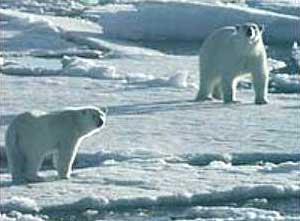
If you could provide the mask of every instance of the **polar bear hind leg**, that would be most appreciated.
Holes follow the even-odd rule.
[[[12,179],[13,183],[22,183],[26,181],[24,175],[25,156],[19,151],[19,146],[18,137],[14,127],[14,125],[13,125],[8,129],[5,140],[6,146],[6,152],[8,164],[9,169],[12,175]]]
[[[212,92],[214,87],[214,84],[213,79],[208,78],[204,76],[203,76],[201,80],[200,81],[200,89],[198,94],[196,98],[196,101],[200,101],[213,100],[212,96]]]
[[[214,99],[216,99],[221,100],[223,96],[222,95],[222,87],[220,82],[218,82],[215,86],[213,91],[213,95],[212,95]]]
[[[41,182],[45,180],[43,178],[38,176],[38,172],[41,166],[45,156],[41,155],[37,155],[33,156],[28,154],[29,155],[25,156],[25,169],[24,173],[26,178],[26,181],[31,182]]]
[[[264,68],[260,65],[259,65],[252,71],[252,75],[255,93],[255,103],[258,104],[267,104],[268,102],[267,95],[268,91],[269,73],[263,70],[267,70],[267,68]]]

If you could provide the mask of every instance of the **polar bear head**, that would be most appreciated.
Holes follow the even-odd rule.
[[[254,23],[246,23],[244,24],[235,26],[236,32],[235,31],[236,40],[238,40],[240,44],[249,49],[262,42],[262,35],[264,31],[264,30],[263,26],[258,25]]]
[[[74,110],[76,114],[76,121],[78,125],[76,125],[80,128],[80,132],[85,135],[89,135],[93,134],[98,131],[103,127],[104,127],[106,120],[107,109],[102,109],[95,107],[85,107]]]

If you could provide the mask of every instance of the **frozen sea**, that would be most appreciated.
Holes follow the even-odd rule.
[[[47,1],[32,0],[12,1],[3,0],[0,4],[1,46],[0,87],[1,103],[0,134],[0,221],[166,221],[273,220],[300,220],[300,120],[299,35],[300,19],[297,13],[299,6],[292,0],[264,1],[249,0],[239,4],[225,4],[218,1],[134,1],[110,1],[116,4],[86,5],[76,1],[51,0]],[[4,150],[4,137],[7,127],[17,114],[36,109],[46,111],[60,110],[67,107],[92,105],[109,108],[106,129],[82,142],[70,180],[57,180],[49,158],[45,161],[41,174],[47,182],[19,185],[12,185]],[[249,79],[242,81],[238,91],[239,104],[225,105],[219,101],[199,103],[193,101],[198,89],[198,52],[204,37],[216,27],[248,21],[253,20],[266,25],[266,41],[271,75],[269,105],[258,106],[254,104],[254,94]]]

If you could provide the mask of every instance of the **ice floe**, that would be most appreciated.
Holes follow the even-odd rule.
[[[74,48],[75,45],[62,39],[60,35],[60,30],[52,22],[42,18],[37,19],[36,17],[28,15],[26,16],[15,16],[13,11],[9,11],[0,9],[0,13],[4,30],[3,41],[3,48],[4,52],[27,52],[30,50],[60,50],[70,48]]]
[[[15,196],[10,199],[2,199],[0,203],[0,208],[1,212],[14,211],[18,211],[27,213],[34,212],[38,212],[40,209],[38,205],[35,201],[31,199],[26,197],[21,197]]]
[[[65,76],[82,77],[86,77],[96,79],[124,80],[131,86],[140,87],[164,87],[185,88],[192,85],[187,83],[188,72],[180,72],[169,77],[157,77],[140,73],[129,73],[123,76],[118,74],[114,66],[110,66],[103,63],[104,62],[89,59],[85,59],[77,57],[72,57],[64,56],[61,60],[62,65],[62,69],[48,69],[40,67],[31,67],[24,65],[11,61],[4,63],[0,70],[5,74],[11,75],[26,76]]]
[[[278,0],[274,1],[266,0],[246,0],[246,3],[251,7],[253,7],[281,13],[286,14],[294,15],[299,17],[300,6],[298,0]]]
[[[276,74],[272,76],[271,80],[271,84],[273,88],[273,91],[279,93],[300,93],[300,76],[299,74],[295,75],[283,74]]]
[[[268,67],[270,72],[280,69],[285,68],[287,66],[285,62],[283,61],[275,60],[277,59],[268,58]]]
[[[62,70],[61,74],[67,76],[77,76],[94,78],[99,79],[120,79],[121,77],[117,74],[115,69],[113,66],[109,66],[97,63],[92,60],[77,58],[79,57],[64,57],[61,62],[62,62]]]
[[[264,24],[266,28],[265,35],[266,40],[270,43],[279,42],[292,42],[299,39],[296,31],[300,23],[300,18],[296,16],[280,14],[262,10],[250,8],[231,5],[220,5],[200,3],[196,4],[180,3],[172,2],[170,3],[148,3],[132,5],[128,4],[124,5],[112,5],[90,9],[84,12],[84,16],[88,17],[93,15],[94,19],[98,15],[98,22],[103,28],[104,35],[113,38],[136,40],[150,40],[154,41],[161,40],[179,40],[183,41],[202,40],[210,33],[217,28],[227,25],[233,25],[250,21]],[[279,25],[282,28],[278,29]]]

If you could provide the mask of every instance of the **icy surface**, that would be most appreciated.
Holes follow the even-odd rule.
[[[239,104],[225,105],[220,101],[198,103],[193,101],[197,92],[198,72],[198,53],[174,54],[163,49],[141,47],[145,42],[132,42],[116,40],[109,37],[125,38],[128,33],[134,37],[145,39],[149,37],[155,39],[162,33],[169,33],[171,37],[179,34],[178,39],[189,39],[197,32],[201,38],[217,26],[228,22],[226,14],[235,22],[254,18],[269,24],[267,39],[279,33],[280,43],[296,37],[291,35],[291,28],[300,21],[296,16],[282,15],[230,5],[167,1],[152,3],[146,1],[135,4],[96,7],[83,9],[73,1],[51,0],[48,5],[44,0],[1,1],[2,8],[6,5],[9,9],[1,9],[1,23],[4,27],[4,58],[1,64],[0,82],[1,106],[0,131],[0,181],[1,190],[0,221],[82,220],[131,221],[207,220],[299,220],[299,203],[300,197],[299,168],[300,157],[299,148],[299,94],[270,94],[270,104],[262,106],[254,105],[254,91],[238,89]],[[18,113],[34,109],[48,111],[61,109],[67,106],[83,106],[87,105],[107,106],[109,110],[106,129],[83,142],[75,162],[71,180],[57,180],[49,158],[40,173],[47,182],[22,185],[12,185],[3,148],[5,129]],[[269,68],[272,72],[272,79],[281,91],[300,88],[298,76],[277,74],[282,68],[288,71],[287,58],[284,63],[276,57],[269,60]],[[52,15],[70,15],[79,13],[90,19],[97,20],[96,24],[79,18],[61,17]],[[204,13],[204,9],[214,13],[214,18]],[[154,35],[148,35],[147,30],[152,30]],[[191,28],[191,32],[185,32],[187,28]],[[18,11],[38,13],[22,13]],[[197,31],[196,25],[202,29]]]
[[[9,214],[10,215],[2,214],[0,212],[0,221],[46,221],[43,218],[37,217],[30,214],[23,214],[19,212],[14,211]]]
[[[40,209],[34,200],[31,199],[27,197],[21,197],[13,196],[12,198],[8,199],[1,200],[0,207],[1,211],[14,211],[14,210],[22,212],[38,212]]]

